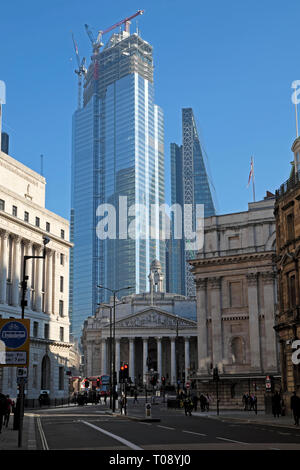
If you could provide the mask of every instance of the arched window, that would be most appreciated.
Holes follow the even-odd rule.
[[[48,356],[46,354],[43,358],[42,363],[41,386],[41,389],[44,390],[50,390],[50,360]]]
[[[232,362],[235,364],[242,364],[244,361],[244,350],[243,341],[241,337],[236,337],[232,339],[231,344],[231,350]]]

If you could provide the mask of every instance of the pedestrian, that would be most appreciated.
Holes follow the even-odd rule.
[[[200,406],[201,412],[204,412],[206,408],[206,397],[201,393],[199,401],[200,401]]]
[[[300,399],[297,395],[295,391],[294,390],[293,395],[292,394],[290,405],[291,403],[291,409],[293,413],[294,420],[295,422],[293,423],[297,426],[299,426],[300,410]]]
[[[248,394],[244,394],[242,399],[244,406],[244,411],[248,411],[249,405],[249,398],[250,398]]]
[[[281,413],[281,398],[277,390],[272,398],[272,409],[274,417],[279,417]]]
[[[251,398],[251,403],[250,410],[254,410],[256,415],[257,413],[257,398],[254,393],[253,395],[252,393]]]
[[[11,413],[14,406],[14,401],[10,399],[9,395],[6,395],[6,406],[7,406],[5,415],[4,416],[4,421],[3,425],[6,427],[8,427],[9,420],[10,416],[10,412]]]
[[[103,395],[104,399],[104,404],[108,403],[107,402],[107,392],[105,391]]]
[[[191,413],[193,408],[193,404],[190,398],[190,397],[187,396],[184,401],[184,405],[185,413],[186,417],[189,413],[189,416],[191,416]]]
[[[138,393],[136,388],[134,391],[134,403],[133,401],[134,405],[136,403],[138,403]]]
[[[206,411],[209,412],[210,402],[211,400],[209,394],[207,394],[206,397]]]
[[[7,409],[7,399],[5,395],[1,393],[0,394],[0,434],[2,431],[2,424],[3,426],[4,417],[6,413]]]
[[[196,394],[194,394],[192,398],[193,406],[193,408],[196,413],[197,410],[197,406],[198,398]]]

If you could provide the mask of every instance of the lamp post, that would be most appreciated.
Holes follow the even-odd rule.
[[[112,323],[110,323],[110,327],[112,330],[110,329],[110,332],[112,339],[112,381],[111,379],[112,387],[111,393],[112,399],[112,410],[114,413],[115,409],[115,395],[116,381],[115,360],[115,317],[116,311],[115,313],[116,303],[116,294],[121,291],[126,289],[130,289],[133,287],[131,286],[130,286],[118,289],[113,289],[100,285],[96,287],[107,290],[113,294],[113,316]]]
[[[25,255],[23,258],[23,273],[21,285],[22,291],[21,301],[22,315],[23,320],[25,316],[25,307],[27,306],[27,302],[25,299],[27,287],[27,281],[29,277],[26,274],[26,264],[27,260],[32,259],[45,259],[46,255],[46,245],[50,242],[50,238],[44,235],[43,239],[43,243],[44,247],[42,256],[29,256]],[[23,423],[24,407],[24,391],[25,387],[24,378],[21,377],[19,387],[19,395],[17,401],[17,408],[19,411],[19,416],[18,447],[22,446]]]

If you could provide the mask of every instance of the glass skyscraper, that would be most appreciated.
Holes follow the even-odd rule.
[[[113,35],[101,52],[94,56],[85,78],[83,107],[74,113],[73,122],[71,235],[74,245],[71,262],[71,330],[74,336],[79,336],[83,322],[87,316],[94,314],[98,302],[109,301],[110,294],[105,290],[96,287],[100,284],[113,290],[129,286],[133,287],[122,294],[148,291],[148,279],[151,261],[158,259],[165,270],[165,245],[159,241],[160,221],[158,213],[151,219],[151,204],[159,206],[164,203],[164,133],[163,112],[154,102],[153,64],[152,47],[138,35],[124,31]],[[115,215],[115,224],[105,225],[108,214]],[[116,239],[111,235],[115,232]]]
[[[196,205],[204,205],[204,217],[209,217],[216,214],[209,180],[205,165],[195,120],[192,108],[182,108],[182,145],[180,146],[175,143],[171,143],[170,147],[171,167],[171,205],[178,204],[183,208],[185,204],[191,205],[193,209],[193,216],[191,221],[192,231],[196,231]],[[190,271],[190,267],[186,260],[195,258],[196,252],[188,249],[187,242],[184,237],[181,239],[174,238],[174,219],[172,219],[172,236],[168,244],[168,265],[167,272],[169,277],[167,281],[169,291],[189,296],[195,296],[195,286],[193,277]]]

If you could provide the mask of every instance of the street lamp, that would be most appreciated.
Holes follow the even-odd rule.
[[[117,289],[113,289],[100,285],[96,287],[107,290],[113,294],[113,317],[112,324],[110,323],[113,329],[112,330],[112,337],[113,339],[112,344],[113,342],[112,355],[112,383],[113,389],[112,406],[112,410],[114,413],[115,409],[115,397],[116,379],[115,374],[116,376],[115,365],[115,320],[116,294],[119,292],[126,289],[131,289],[132,287],[133,286],[129,286],[122,288]]]
[[[113,305],[102,303],[98,303],[97,305],[111,309],[110,310],[110,330],[109,343],[110,371],[109,385],[110,393],[110,407],[112,410],[112,315]],[[119,302],[115,304],[116,306],[122,304],[124,304],[124,302]]]
[[[46,245],[50,242],[50,238],[44,235],[43,239],[43,243],[44,247],[42,256],[29,256],[25,255],[23,258],[23,273],[21,285],[22,289],[21,303],[22,313],[22,319],[24,319],[25,313],[25,307],[27,306],[27,302],[25,299],[27,287],[27,281],[30,277],[26,275],[26,264],[27,260],[32,259],[45,259],[46,255]],[[24,413],[24,391],[25,387],[24,378],[21,377],[19,385],[19,395],[17,401],[17,408],[19,411],[19,422],[18,443],[18,447],[22,446],[23,417]]]

